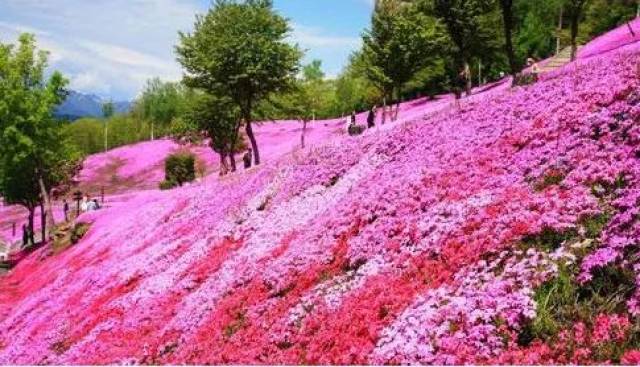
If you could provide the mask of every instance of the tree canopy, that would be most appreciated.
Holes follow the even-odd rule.
[[[30,212],[30,226],[33,227],[32,218],[36,203],[41,203],[47,210],[47,225],[50,229],[53,225],[53,217],[49,198],[52,189],[70,179],[75,168],[78,156],[65,141],[61,133],[61,124],[53,118],[53,109],[66,98],[66,80],[59,72],[53,72],[50,77],[44,78],[47,65],[47,52],[37,50],[35,38],[32,34],[21,34],[17,45],[0,44],[0,193],[6,202],[24,205]]]
[[[289,88],[299,69],[301,51],[287,42],[286,38],[290,30],[288,20],[275,12],[270,0],[249,0],[243,1],[217,0],[205,16],[197,16],[193,33],[180,33],[180,43],[176,48],[178,60],[186,70],[187,74],[184,79],[187,85],[207,91],[209,94],[229,98],[239,109],[245,124],[246,132],[252,144],[255,164],[260,164],[259,150],[252,129],[252,112],[259,103],[273,93],[283,91]]]
[[[402,87],[413,78],[416,73],[433,61],[433,56],[443,43],[442,33],[439,24],[433,19],[418,11],[417,7],[403,4],[400,0],[381,0],[376,7],[372,20],[372,28],[363,35],[363,51],[362,55],[367,77],[378,87],[383,97],[390,100],[394,94],[399,97]]]

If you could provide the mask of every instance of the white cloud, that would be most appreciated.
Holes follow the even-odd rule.
[[[77,43],[105,61],[131,67],[150,68],[158,71],[171,73],[176,70],[175,62],[157,57],[152,55],[139,52],[133,49],[106,43],[85,40],[81,40]]]
[[[190,0],[107,0],[97,1],[75,0],[0,0],[2,9],[0,13],[0,41],[14,42],[20,32],[35,33],[39,47],[50,51],[50,63],[52,68],[61,70],[71,81],[70,87],[82,92],[111,93],[115,99],[133,98],[143,86],[147,79],[155,76],[169,80],[178,80],[182,75],[172,50],[179,30],[187,30],[192,26],[196,12],[202,11]]]
[[[183,72],[175,60],[173,48],[178,41],[178,31],[188,31],[192,28],[196,13],[205,12],[210,0],[0,0],[0,41],[6,40],[7,34],[11,41],[21,32],[30,32],[36,34],[39,47],[49,51],[52,68],[61,70],[71,81],[71,87],[82,92],[96,92],[115,99],[132,98],[137,95],[147,79],[155,76],[168,80],[179,80]],[[288,41],[299,44],[307,53],[305,60],[318,59],[328,61],[325,65],[327,75],[336,75],[340,70],[342,60],[346,60],[351,52],[359,47],[361,38],[343,36],[341,29],[333,33],[323,28],[310,27],[305,24],[294,24]],[[371,4],[373,0],[352,0]]]
[[[43,36],[49,35],[49,32],[33,27],[21,24],[10,22],[0,21],[0,28],[4,28],[4,29],[12,32],[23,33],[23,32],[30,33],[37,35],[45,35]]]
[[[294,23],[292,28],[293,28],[292,34],[289,36],[291,41],[299,44],[303,47],[328,48],[343,48],[345,47],[354,48],[358,47],[361,41],[360,38],[352,37],[333,36],[325,34],[323,30],[318,28],[305,26],[303,25]]]

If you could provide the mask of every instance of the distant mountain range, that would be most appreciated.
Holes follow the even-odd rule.
[[[92,94],[85,94],[73,91],[71,91],[63,104],[59,106],[55,113],[56,117],[70,120],[74,120],[85,117],[102,117],[102,105],[107,101],[99,96]],[[129,112],[132,106],[132,102],[127,101],[114,102],[114,109],[116,114]]]

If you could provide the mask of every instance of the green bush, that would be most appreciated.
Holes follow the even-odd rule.
[[[540,233],[530,234],[523,237],[520,246],[522,250],[526,250],[530,248],[535,248],[541,251],[550,252],[559,248],[563,242],[571,240],[576,238],[577,234],[575,229],[558,230],[548,227],[544,227]]]
[[[178,152],[180,153],[171,154],[165,161],[165,180],[160,184],[160,188],[164,190],[174,188],[172,187],[181,186],[185,183],[195,180],[195,156],[190,153]]]
[[[177,186],[177,183],[173,182],[175,181],[170,181],[164,180],[159,184],[159,188],[162,190],[169,190]]]
[[[89,230],[91,226],[87,223],[77,223],[73,228],[71,232],[70,240],[72,244],[77,244],[84,236]]]
[[[104,144],[105,122],[108,127],[108,149],[112,149],[118,147],[148,140],[150,139],[150,126],[148,122],[136,118],[131,115],[117,115],[108,119],[84,118],[63,125],[63,133],[68,139],[70,144],[74,146],[84,155],[88,155],[103,152],[105,147]],[[165,132],[156,127],[156,137],[165,135]]]
[[[546,282],[535,290],[534,300],[536,301],[536,318],[524,327],[519,336],[518,341],[522,345],[527,345],[535,339],[549,340],[557,336],[560,331],[569,329],[575,323],[581,321],[589,323],[598,314],[624,313],[627,308],[625,300],[635,291],[635,280],[633,272],[622,267],[609,265],[595,271],[593,280],[583,285],[579,284],[576,280],[576,269],[570,269],[565,266],[560,266],[557,277]]]

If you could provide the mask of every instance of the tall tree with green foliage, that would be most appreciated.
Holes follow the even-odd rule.
[[[66,80],[59,72],[53,72],[49,78],[45,79],[48,53],[37,50],[35,38],[32,34],[21,34],[17,45],[0,44],[0,193],[6,202],[25,206],[29,212],[29,225],[33,230],[33,214],[37,202],[41,203],[46,215],[45,225],[43,229],[43,241],[48,237],[46,232],[55,226],[50,195],[53,188],[70,179],[76,167],[77,154],[70,149],[61,133],[60,123],[53,118],[53,109],[66,98]]]
[[[590,38],[595,37],[609,30],[614,27],[621,25],[629,21],[638,16],[638,10],[640,10],[640,3],[636,0],[591,0],[585,10],[584,20],[581,26],[584,30],[584,33]],[[640,30],[633,30],[634,33],[638,33]]]
[[[144,120],[149,122],[151,129],[151,140],[154,140],[156,136],[156,126],[166,130],[170,123],[184,111],[185,101],[185,91],[181,83],[165,82],[158,78],[149,79],[139,99],[137,99],[134,109],[134,114]]]
[[[373,104],[377,103],[382,99],[379,89],[371,82],[367,76],[365,63],[362,56],[362,51],[360,50],[353,53],[350,57],[348,63],[335,81],[335,92],[332,111],[334,115],[339,115],[344,116],[344,114],[356,110],[363,110],[368,108]]]
[[[423,3],[423,8],[440,19],[445,26],[453,46],[452,50],[453,62],[456,71],[469,68],[471,59],[474,55],[474,51],[480,51],[483,49],[482,44],[487,38],[485,33],[486,27],[482,28],[482,16],[493,9],[493,4],[492,0],[428,0]],[[467,93],[471,88],[471,76],[467,82]]]
[[[244,1],[216,0],[209,12],[203,16],[197,16],[193,33],[180,33],[180,43],[176,48],[178,59],[187,72],[184,80],[188,86],[200,88],[213,95],[228,97],[238,108],[245,125],[246,133],[252,145],[255,165],[260,163],[259,149],[252,128],[253,111],[257,105],[271,94],[285,90],[290,86],[299,69],[299,61],[302,55],[300,50],[285,41],[290,30],[288,20],[275,12],[271,0],[248,0]]]
[[[514,45],[516,57],[523,60],[529,57],[540,58],[545,58],[551,55],[558,48],[556,44],[561,34],[561,30],[558,25],[558,19],[561,12],[563,0],[524,0],[522,1],[516,1],[514,5],[514,11],[518,20],[516,27],[517,33],[514,38]]]
[[[377,5],[373,16],[371,29],[363,35],[363,58],[368,78],[380,89],[383,97],[383,124],[386,118],[387,108],[387,101],[396,97],[398,105],[393,119],[397,118],[402,88],[421,68],[425,67],[443,41],[442,32],[436,21],[417,11],[416,6],[408,5],[398,0],[380,0]]]
[[[575,60],[577,56],[577,37],[578,37],[580,21],[584,14],[584,9],[589,0],[566,0],[565,7],[570,20],[570,31],[571,53],[571,61]]]
[[[103,117],[104,131],[104,151],[106,152],[108,149],[108,126],[109,120],[114,114],[114,106],[111,100],[107,102],[103,103],[102,108]]]
[[[509,64],[510,73],[515,76],[518,70],[513,42],[514,22],[514,12],[513,10],[514,0],[500,0],[500,4],[503,22],[503,26],[505,39],[505,52],[507,56]]]
[[[238,107],[232,103],[231,99],[216,96],[205,93],[193,94],[183,117],[190,127],[196,131],[204,134],[209,140],[210,147],[219,154],[221,174],[225,174],[230,165],[231,171],[235,171],[236,167],[235,154],[243,148],[242,138],[239,131],[241,126],[240,121],[240,112]]]
[[[262,113],[271,114],[285,118],[292,118],[298,120],[302,123],[301,142],[301,147],[305,148],[305,136],[308,123],[315,120],[319,113],[324,117],[329,117],[330,113],[331,96],[333,92],[332,86],[328,81],[324,80],[324,73],[321,68],[322,64],[320,60],[314,60],[310,63],[303,66],[301,75],[287,93],[281,93],[269,99],[268,102],[261,106]]]

